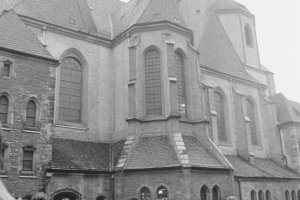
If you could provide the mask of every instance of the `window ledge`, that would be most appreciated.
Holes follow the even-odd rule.
[[[27,133],[40,134],[43,132],[37,130],[33,130],[23,129],[22,132]]]
[[[2,130],[8,131],[12,131],[12,129],[10,128],[2,127]]]
[[[20,175],[19,178],[33,179],[37,179],[39,177],[32,175]]]
[[[75,125],[71,124],[56,124],[53,126],[58,127],[71,129],[82,130],[87,130],[89,129],[81,124],[73,124]]]
[[[8,178],[8,175],[0,174],[0,178]]]

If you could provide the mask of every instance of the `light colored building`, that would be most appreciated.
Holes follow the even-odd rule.
[[[7,118],[2,135],[4,162],[1,175],[5,184],[13,194],[24,197],[42,190],[54,200],[131,199],[185,199],[218,200],[233,196],[240,200],[265,199],[300,199],[299,150],[297,128],[293,128],[293,136],[289,136],[278,122],[284,109],[277,101],[273,74],[260,63],[254,17],[248,9],[233,0],[132,0],[126,3],[115,0],[24,0],[1,4],[3,12],[0,18],[1,33],[10,33],[0,35],[0,57],[3,61],[3,74],[8,64],[12,67],[8,77],[1,77],[0,81],[10,80],[14,85],[0,86],[0,94],[9,101],[0,104],[0,116],[2,121]],[[39,90],[26,90],[25,95],[48,100],[40,104],[32,116],[42,128],[37,130],[30,130],[18,125],[21,117],[28,116],[29,110],[19,106],[24,104],[24,97],[9,91],[18,88],[40,86]],[[17,70],[32,66],[23,64],[32,58],[44,60],[40,65],[48,64],[48,76],[42,76],[38,69],[22,73]],[[25,156],[24,147],[31,147],[32,156]],[[37,52],[26,52],[36,48],[45,54],[36,58]],[[10,25],[12,20],[19,22],[13,30]],[[40,80],[49,80],[49,86],[41,84]],[[26,37],[35,38],[35,47]],[[19,77],[27,83],[13,81]],[[18,62],[20,52],[24,52],[21,57],[24,61]],[[19,41],[20,35],[28,35]],[[48,115],[41,115],[44,110]]]

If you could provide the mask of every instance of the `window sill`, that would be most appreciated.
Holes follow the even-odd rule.
[[[35,176],[33,171],[21,171],[20,174],[20,176],[32,177]]]
[[[19,178],[33,179],[37,179],[39,177],[32,175],[20,175]]]
[[[55,127],[67,128],[70,129],[83,130],[87,130],[89,129],[82,124],[78,123],[79,124],[75,123],[69,123],[65,122],[61,122],[57,124],[54,124]]]
[[[12,128],[11,124],[2,124],[2,130],[11,131],[12,129]]]
[[[41,134],[41,131],[35,130],[23,129],[22,132],[27,133],[40,134]]]
[[[0,174],[0,178],[8,178],[8,176],[3,174]]]

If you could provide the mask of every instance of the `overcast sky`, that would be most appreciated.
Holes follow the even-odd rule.
[[[236,0],[246,6],[256,17],[256,29],[257,33],[261,64],[265,65],[269,70],[275,73],[275,81],[277,92],[281,92],[289,99],[300,102],[300,0]],[[122,0],[126,2],[129,0]]]

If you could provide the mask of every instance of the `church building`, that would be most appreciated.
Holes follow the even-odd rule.
[[[0,6],[0,119],[2,126],[0,134],[0,177],[10,193],[28,200],[37,192],[44,192],[52,200],[225,200],[230,196],[239,200],[300,200],[300,104],[290,100],[280,93],[276,94],[273,73],[260,62],[254,15],[244,6],[233,0],[131,0],[127,3],[116,0],[1,0]]]

